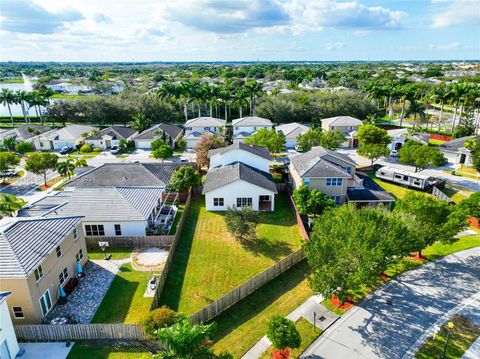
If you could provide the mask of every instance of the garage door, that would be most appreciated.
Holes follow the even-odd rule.
[[[151,149],[151,144],[152,140],[136,140],[136,147],[140,149]]]

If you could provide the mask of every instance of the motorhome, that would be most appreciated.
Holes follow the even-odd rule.
[[[436,180],[428,176],[417,173],[407,171],[400,169],[389,167],[381,167],[376,173],[376,177],[381,179],[402,185],[408,187],[419,189],[425,191],[430,190],[432,186],[436,184]]]

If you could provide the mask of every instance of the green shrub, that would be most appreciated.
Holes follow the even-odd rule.
[[[23,154],[27,153],[25,152],[29,152],[33,151],[33,147],[29,142],[23,141],[22,142],[18,142],[15,147],[16,152]]]
[[[80,152],[83,153],[88,153],[92,152],[92,146],[91,148],[90,144],[85,144],[80,147]]]
[[[282,177],[283,177],[281,173],[273,173],[272,176],[275,183],[281,183],[282,181]]]
[[[166,306],[161,307],[156,309],[150,312],[148,317],[144,323],[144,328],[146,333],[149,338],[155,337],[155,331],[161,328],[164,328],[173,325],[178,319],[183,317],[177,313]]]
[[[92,150],[94,151],[92,152],[99,153],[103,150],[101,148],[96,147]]]

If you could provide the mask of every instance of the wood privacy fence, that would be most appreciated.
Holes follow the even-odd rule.
[[[453,203],[453,201],[444,193],[441,190],[434,186],[432,189],[432,195],[441,200],[447,201],[449,203]]]
[[[98,237],[85,237],[86,244],[88,248],[98,248],[98,242],[105,241],[109,243],[109,247],[140,247],[147,246],[145,247],[171,246],[174,240],[175,236],[173,235],[165,235],[161,236],[132,236],[130,237],[126,236],[104,237],[106,236]]]
[[[67,324],[63,325],[35,324],[28,324],[26,325],[14,325],[15,334],[19,340],[26,341],[63,341],[107,339],[108,340],[147,340],[144,330],[140,325],[136,324]]]
[[[152,310],[158,307],[162,291],[165,284],[168,273],[172,262],[176,247],[179,241],[182,231],[183,231],[184,223],[188,215],[189,210],[191,205],[192,192],[190,190],[187,200],[185,204],[185,208],[179,221],[177,227],[176,233],[173,237],[167,259],[161,274],[158,280],[157,285],[156,291],[151,305],[151,310]]]
[[[309,232],[306,228],[302,219],[297,209],[291,194],[289,191],[288,194],[289,201],[293,209],[297,222],[298,227],[301,234],[304,239],[307,240],[309,239]]]
[[[228,293],[190,316],[191,321],[196,324],[206,322],[214,318],[221,313],[244,298],[288,269],[299,262],[304,259],[303,249],[300,249],[281,260],[271,267],[245,282]]]

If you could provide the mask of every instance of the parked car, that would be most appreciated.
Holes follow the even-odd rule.
[[[110,153],[115,154],[116,154],[120,153],[120,149],[119,146],[115,145],[111,147],[110,152]]]
[[[60,154],[64,155],[69,153],[73,148],[69,146],[64,146],[66,147],[62,147],[61,151],[60,149]]]
[[[6,170],[8,171],[4,171],[0,174],[2,174],[2,176],[7,177],[14,177],[18,175],[18,172],[15,170]]]
[[[390,156],[393,157],[398,157],[398,150],[391,150],[390,152]]]

